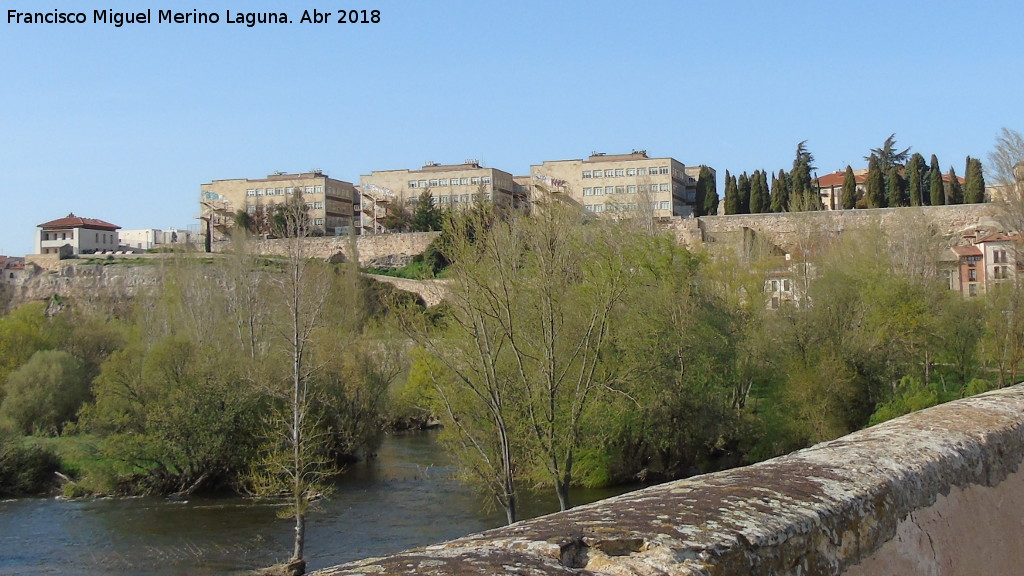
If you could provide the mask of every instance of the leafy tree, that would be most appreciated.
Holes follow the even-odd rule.
[[[6,394],[0,407],[0,420],[5,420],[22,434],[59,435],[67,422],[72,421],[80,406],[89,396],[89,381],[82,363],[72,355],[62,351],[51,350],[35,352],[31,359],[8,377],[6,385]]]
[[[964,199],[965,203],[983,203],[985,200],[985,184],[981,160],[967,156],[964,191]]]
[[[877,158],[873,156],[869,158],[869,162],[866,185],[865,199],[868,208],[881,208],[887,205],[884,187],[884,179],[880,164]]]
[[[419,196],[412,215],[412,230],[419,232],[441,230],[443,222],[443,215],[442,211],[435,203],[430,188],[423,191]]]
[[[929,204],[933,206],[937,206],[946,204],[946,198],[945,189],[938,161],[936,156],[932,154],[931,158],[929,172]]]
[[[907,164],[905,171],[908,201],[911,206],[920,206],[924,204],[923,199],[923,172],[925,168],[923,156],[918,153],[914,153]]]
[[[42,448],[23,446],[19,436],[0,431],[0,497],[17,497],[43,493],[51,485],[56,473],[60,468],[60,460],[55,454]]]
[[[857,194],[856,179],[852,167],[848,165],[845,172],[842,188],[842,208],[847,210],[856,208]]]
[[[54,319],[47,316],[47,304],[43,302],[30,302],[20,306],[5,316],[0,317],[0,401],[3,395],[3,384],[9,374],[28,361],[37,351],[57,348],[60,343],[61,324]]]
[[[948,174],[949,184],[949,192],[948,196],[949,204],[964,204],[964,194],[963,187],[952,166],[951,166]]]
[[[897,151],[895,144],[895,134],[891,134],[884,142],[882,147],[872,149],[869,156],[863,157],[867,161],[871,156],[875,156],[883,173],[887,173],[891,167],[895,166],[902,167],[907,161],[911,148],[909,147],[901,151]]]

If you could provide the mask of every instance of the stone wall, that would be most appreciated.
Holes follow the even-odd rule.
[[[423,252],[430,243],[438,236],[441,232],[417,232],[419,233],[382,234],[357,236],[356,241],[360,265],[385,268],[405,266],[413,256]],[[306,239],[305,251],[310,257],[327,259],[336,258],[340,255],[346,260],[350,259],[350,239],[346,237],[314,237]],[[273,240],[252,240],[250,249],[255,253],[284,256],[287,252],[287,240],[275,239]],[[232,246],[230,242],[218,242],[213,245],[213,252],[229,252]]]
[[[675,234],[681,243],[691,248],[704,244],[729,241],[740,238],[745,230],[752,230],[780,248],[787,249],[812,231],[837,234],[849,229],[862,228],[876,224],[887,230],[893,230],[915,223],[930,223],[940,235],[952,236],[981,223],[989,228],[998,227],[998,206],[993,204],[967,204],[962,205],[832,211],[823,211],[699,217],[695,219],[676,219],[666,223],[666,228]]]
[[[1024,389],[1022,385],[942,405],[779,458],[746,467],[652,487],[567,511],[385,558],[368,559],[316,572],[321,576],[368,574],[500,574],[717,575],[876,575],[918,574],[936,576],[979,574],[1006,576],[1019,574],[1024,561],[1024,470]]]

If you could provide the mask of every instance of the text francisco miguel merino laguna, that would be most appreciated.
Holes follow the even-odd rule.
[[[8,9],[7,14],[7,24],[78,24],[93,23],[110,24],[117,28],[129,24],[171,23],[182,24],[216,24],[221,22],[243,24],[250,27],[260,24],[270,24],[274,23],[287,24],[292,22],[286,12],[234,12],[227,9],[222,16],[217,12],[201,12],[197,10],[182,12],[171,10],[156,10],[156,20],[152,9],[135,12],[119,12],[111,10],[92,10],[91,18],[86,12],[63,12],[56,9],[49,12],[21,12],[15,9]],[[309,17],[304,13],[303,22]]]

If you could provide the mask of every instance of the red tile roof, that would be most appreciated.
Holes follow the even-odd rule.
[[[982,251],[976,246],[970,245],[972,246],[955,246],[951,249],[959,256],[982,256]]]
[[[40,224],[37,226],[45,230],[75,228],[79,228],[114,231],[122,227],[98,219],[77,217],[72,213],[65,217]]]
[[[845,176],[845,171],[837,171],[818,178],[818,188],[824,188],[842,186]],[[867,174],[856,174],[855,172],[854,176],[856,184],[864,184],[867,178]]]
[[[1018,234],[993,233],[986,236],[978,240],[977,239],[977,243],[992,242],[1011,241],[1016,241],[1020,240],[1020,235]]]

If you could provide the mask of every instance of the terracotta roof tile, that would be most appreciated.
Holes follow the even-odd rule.
[[[45,230],[72,228],[81,228],[112,231],[120,229],[121,227],[102,220],[90,218],[84,218],[76,216],[72,213],[65,217],[40,224],[37,226]]]

